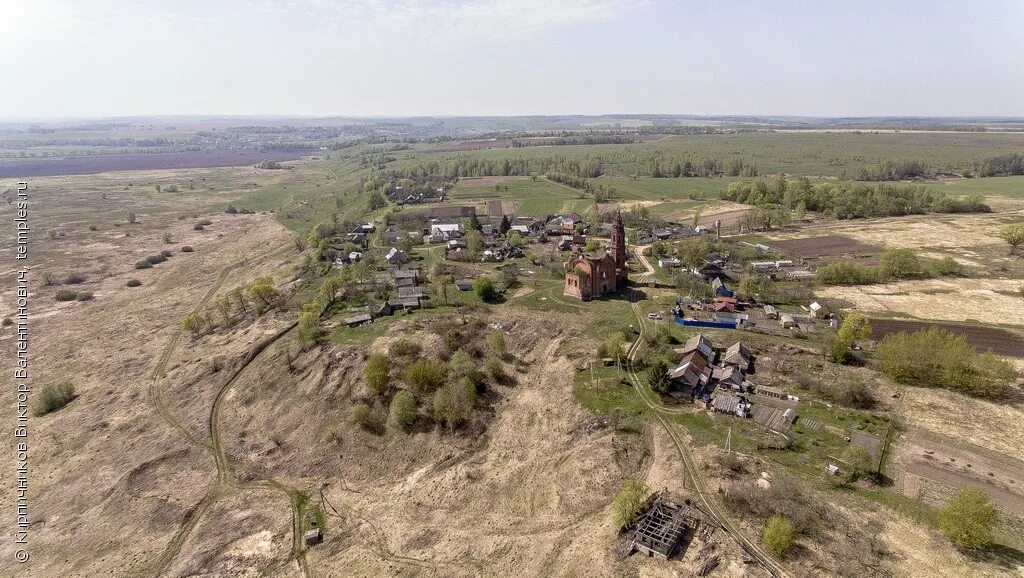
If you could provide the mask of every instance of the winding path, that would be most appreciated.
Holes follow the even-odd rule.
[[[666,415],[677,414],[681,411],[665,408],[658,400],[652,400],[645,390],[641,380],[635,371],[633,362],[642,346],[648,323],[637,303],[636,290],[630,289],[630,303],[639,324],[639,334],[628,350],[627,357],[629,361],[628,374],[633,386],[645,404],[654,414],[671,438],[684,464],[685,475],[684,484],[696,494],[705,509],[737,543],[775,578],[789,578],[784,569],[755,543],[746,538],[740,530],[729,519],[705,487],[691,456],[688,446],[679,431],[680,426],[667,420]],[[641,246],[636,248],[637,257],[648,271],[638,277],[645,280],[655,272],[643,252],[650,246]]]
[[[162,387],[168,363],[184,332],[180,326],[170,337],[152,374],[149,389],[149,398],[162,419],[181,433],[187,441],[210,452],[213,456],[217,474],[217,482],[187,515],[147,574],[154,577],[162,576],[179,554],[183,545],[203,517],[219,499],[240,490],[267,489],[283,493],[288,499],[292,512],[292,552],[305,578],[312,576],[302,544],[302,534],[304,513],[299,491],[271,478],[245,484],[238,483],[231,474],[232,467],[222,443],[219,424],[222,402],[241,373],[271,345],[289,333],[297,325],[296,321],[256,344],[218,390],[208,418],[210,438],[201,438],[187,428],[173,413],[164,401]],[[223,269],[213,285],[196,305],[192,312],[200,312],[221,287],[231,271],[245,264],[247,260]],[[264,253],[261,257],[268,257],[282,249],[278,248]]]

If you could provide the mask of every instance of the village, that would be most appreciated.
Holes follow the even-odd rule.
[[[388,276],[363,304],[345,309],[344,325],[356,329],[396,316],[449,304],[457,292],[476,302],[501,303],[529,278],[543,273],[562,276],[560,297],[586,304],[620,300],[634,301],[645,292],[669,296],[670,309],[646,313],[646,323],[670,323],[689,333],[682,345],[661,350],[663,380],[647,373],[651,389],[666,407],[715,415],[728,426],[727,452],[745,436],[765,438],[766,447],[787,448],[806,431],[819,437],[835,427],[823,423],[820,402],[812,402],[805,417],[802,396],[774,384],[776,378],[760,378],[758,349],[742,339],[723,342],[701,331],[746,332],[759,343],[772,338],[792,339],[835,332],[839,319],[804,288],[814,274],[814,264],[790,258],[764,244],[724,238],[717,226],[693,228],[675,224],[655,230],[626,230],[621,211],[608,212],[596,225],[575,213],[551,215],[546,218],[499,214],[478,217],[473,206],[441,205],[404,213],[392,222],[358,224],[344,238],[358,249],[340,255],[332,262],[336,269],[371,263],[376,276]],[[631,550],[662,558],[681,558],[696,535],[704,538],[692,571],[704,576],[718,565],[711,536],[718,525],[714,512],[703,511],[690,499],[662,493],[649,496],[627,541]],[[888,440],[876,430],[844,429],[828,434],[836,439],[810,467],[827,477],[844,478],[854,471],[846,462],[844,447],[861,446],[877,464]],[[769,284],[789,291],[767,303],[761,294]],[[697,259],[676,244],[701,243]],[[625,364],[628,360],[604,359],[602,364]],[[752,433],[747,423],[765,433]],[[663,296],[650,303],[666,303]]]

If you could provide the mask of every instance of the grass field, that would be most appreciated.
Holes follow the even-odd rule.
[[[612,177],[602,177],[595,182],[613,187],[620,192],[615,198],[625,200],[670,200],[674,201],[683,200],[715,199],[723,192],[731,182],[738,180],[745,180],[737,177],[709,178],[654,178],[646,177],[634,178]]]
[[[517,214],[537,216],[543,216],[558,213],[584,212],[593,206],[593,200],[579,198],[583,192],[542,177],[534,180],[529,177],[486,177],[460,179],[450,193],[453,202],[479,202],[484,203],[494,200],[515,202]],[[499,186],[502,190],[495,190],[495,185]]]
[[[1004,197],[1016,199],[1024,199],[1024,176],[1012,176],[1008,177],[996,177],[969,179],[962,179],[943,181],[930,181],[925,183],[940,190],[959,195],[974,194],[979,194],[989,197]]]

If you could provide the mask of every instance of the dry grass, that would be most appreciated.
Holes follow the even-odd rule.
[[[1017,279],[981,279],[941,278],[936,279],[908,281],[886,284],[847,287],[837,286],[818,289],[815,293],[826,298],[841,299],[849,302],[858,310],[870,312],[895,312],[923,319],[954,321],[976,320],[984,323],[1003,324],[1024,324],[1024,317],[1013,313],[1024,311],[1024,293],[1019,293],[1024,281]]]

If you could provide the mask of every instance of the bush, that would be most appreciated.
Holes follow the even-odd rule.
[[[147,260],[144,260],[136,262],[135,267],[137,269],[145,269],[152,268],[153,266],[154,265]]]
[[[92,300],[94,296],[93,292],[86,291],[82,291],[77,293],[75,299],[81,302]]]
[[[815,280],[819,283],[826,285],[852,285],[876,283],[879,279],[878,271],[873,268],[860,266],[848,259],[818,268],[815,274]]]
[[[360,403],[354,406],[352,410],[351,417],[353,423],[362,427],[366,427],[369,422],[369,417],[371,412],[371,408],[368,404]]]
[[[967,276],[967,271],[965,267],[950,257],[946,257],[931,262],[931,269],[935,275],[944,276],[953,276],[962,277]]]
[[[146,261],[153,265],[159,264],[167,261],[167,257],[161,254],[157,254],[146,257]]]
[[[54,384],[49,384],[43,387],[33,405],[32,411],[34,416],[41,416],[58,410],[62,408],[72,401],[75,397],[74,387],[67,381]]]
[[[881,362],[881,369],[895,381],[909,385],[928,387],[942,387],[981,397],[1002,397],[1010,391],[1016,379],[1016,371],[1009,362],[990,353],[979,355],[976,349],[969,345],[964,337],[939,328],[931,328],[913,333],[903,332],[887,335],[876,348],[876,355]]]
[[[762,536],[764,544],[769,551],[775,556],[779,558],[783,558],[791,548],[793,543],[793,528],[788,519],[782,516],[776,515],[768,519],[764,526]]]
[[[84,276],[77,274],[72,274],[65,279],[64,283],[69,285],[80,284],[86,281],[86,279]]]
[[[893,249],[884,252],[880,257],[879,276],[882,280],[891,279],[911,279],[928,277],[928,273],[915,253],[908,249]]]
[[[390,361],[386,355],[379,353],[371,354],[364,368],[364,373],[368,387],[374,394],[379,395],[383,393],[387,388],[389,384]]]
[[[489,277],[479,277],[474,282],[473,286],[475,294],[484,302],[493,302],[497,296],[493,282]]]
[[[170,258],[173,254],[171,251],[167,250],[163,250],[160,254],[164,257],[166,258]]]
[[[181,252],[188,253],[190,253],[194,251],[194,247],[187,245],[181,247]]]
[[[137,287],[142,285],[142,282],[138,279],[130,279],[126,284],[127,287]]]
[[[77,296],[77,292],[68,290],[60,290],[56,292],[55,296],[55,300],[63,302],[75,300]]]
[[[397,340],[390,345],[388,351],[392,357],[414,357],[419,355],[422,350],[421,345],[409,339],[402,338]]]
[[[445,384],[448,368],[446,363],[428,359],[417,359],[406,366],[402,373],[402,380],[412,388],[414,392],[421,397],[430,394]]]
[[[389,414],[389,423],[398,430],[403,431],[416,420],[416,400],[412,394],[404,390],[397,393],[393,398],[390,405]]]
[[[484,369],[485,373],[495,382],[500,382],[506,379],[507,375],[505,371],[504,365],[501,360],[495,357],[491,357],[485,362]]]
[[[90,225],[89,228],[90,231],[97,231],[98,229],[99,228],[95,225]]]
[[[989,497],[983,489],[975,486],[962,489],[954,497],[950,504],[939,512],[939,529],[948,538],[959,547],[967,549],[976,549],[990,546],[993,542],[992,531],[999,519],[997,510],[991,505]]]
[[[628,478],[612,503],[613,522],[618,529],[625,529],[631,527],[637,520],[643,508],[646,504],[647,497],[650,492],[649,488],[640,480],[633,478]]]

